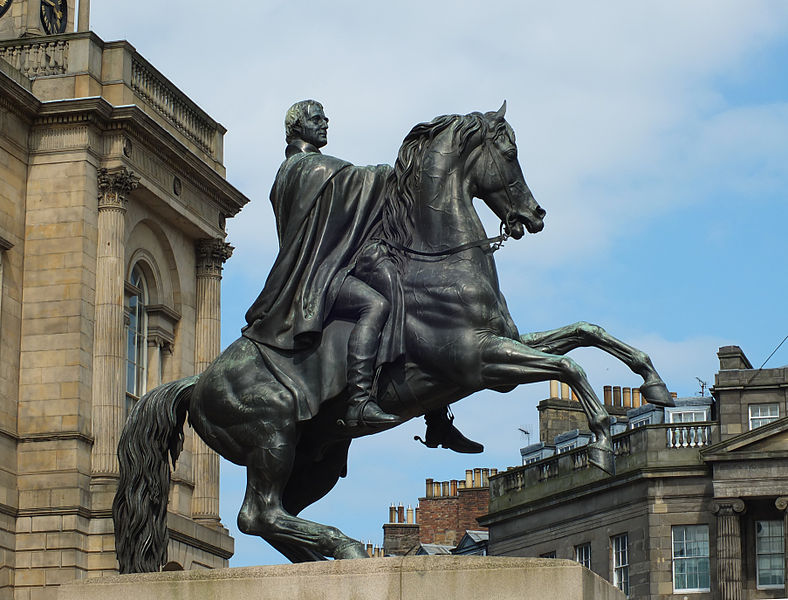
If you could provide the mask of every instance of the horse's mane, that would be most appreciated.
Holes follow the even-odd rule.
[[[415,126],[404,139],[398,154],[393,173],[387,183],[385,209],[383,214],[382,233],[385,238],[407,247],[411,244],[413,227],[412,212],[415,201],[415,195],[420,183],[422,162],[428,148],[438,134],[451,128],[454,139],[460,154],[464,152],[468,143],[474,134],[480,131],[484,134],[487,123],[483,114],[475,112],[467,115],[450,115],[440,116],[427,123],[421,123]],[[397,262],[401,262],[400,252],[394,252]]]

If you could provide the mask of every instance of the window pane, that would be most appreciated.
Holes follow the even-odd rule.
[[[710,590],[710,577],[708,525],[693,525],[691,526],[676,526],[672,528],[673,548],[673,581],[674,591],[687,590]]]
[[[756,521],[757,586],[761,588],[766,587],[784,587],[784,562],[785,558],[784,525],[782,519],[772,521]]]

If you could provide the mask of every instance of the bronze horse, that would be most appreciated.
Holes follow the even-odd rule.
[[[378,401],[383,410],[409,419],[448,405],[484,388],[507,392],[520,384],[556,379],[570,385],[582,404],[596,439],[589,449],[590,462],[612,473],[614,467],[608,415],[577,363],[563,355],[580,346],[595,346],[615,356],[645,380],[641,390],[646,401],[671,406],[670,394],[646,354],[619,341],[597,326],[583,322],[548,332],[519,335],[499,287],[491,245],[471,201],[481,198],[502,221],[502,228],[515,239],[541,231],[545,214],[526,185],[517,157],[514,133],[504,118],[505,105],[497,112],[442,116],[413,128],[404,141],[397,160],[379,236],[388,243],[400,262],[406,309],[406,361],[383,369],[378,382]],[[292,561],[367,557],[364,545],[333,527],[299,518],[299,512],[328,493],[346,472],[347,453],[352,439],[375,431],[343,428],[338,420],[344,413],[344,365],[337,369],[336,356],[344,356],[351,324],[336,318],[326,325],[319,348],[310,355],[278,356],[296,370],[303,359],[332,365],[337,395],[323,399],[319,414],[309,421],[296,420],[293,397],[277,370],[254,343],[243,336],[231,344],[203,373],[160,386],[144,396],[132,410],[119,443],[120,481],[113,508],[120,572],[157,571],[166,561],[166,510],[170,478],[168,453],[174,463],[180,450],[186,416],[200,437],[221,456],[247,468],[247,489],[237,522],[241,531],[262,537]]]

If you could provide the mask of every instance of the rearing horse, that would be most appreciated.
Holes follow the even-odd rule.
[[[444,116],[412,128],[399,153],[380,235],[396,255],[401,267],[406,309],[406,360],[383,369],[378,382],[378,402],[384,410],[408,419],[445,406],[484,388],[509,391],[520,384],[556,379],[570,385],[580,401],[596,439],[589,449],[590,462],[611,473],[614,467],[608,415],[578,364],[563,355],[579,346],[595,346],[615,356],[645,380],[641,390],[646,401],[671,406],[670,394],[646,354],[619,341],[597,326],[582,322],[552,331],[519,335],[499,287],[491,244],[471,201],[481,198],[501,220],[507,233],[516,239],[542,230],[545,213],[528,189],[518,162],[514,133],[504,118],[505,104],[496,112]],[[166,562],[166,509],[170,478],[168,453],[174,462],[180,451],[186,415],[201,438],[223,457],[247,468],[247,491],[237,520],[241,531],[262,537],[292,561],[366,557],[365,546],[334,528],[297,517],[301,510],[327,494],[345,473],[350,439],[375,432],[369,429],[346,429],[336,422],[344,413],[344,365],[336,366],[338,356],[344,356],[351,324],[334,318],[325,326],[320,347],[308,357],[278,354],[276,369],[254,342],[242,337],[233,343],[201,374],[165,384],[144,395],[131,412],[119,443],[120,483],[113,507],[120,572],[156,571]],[[280,366],[297,370],[299,361],[321,359],[330,356],[337,394],[323,400],[318,415],[307,421],[297,421],[293,396]]]

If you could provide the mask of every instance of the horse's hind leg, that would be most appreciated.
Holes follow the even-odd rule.
[[[582,368],[572,358],[543,352],[511,339],[496,337],[483,349],[482,385],[487,388],[494,388],[555,379],[567,384],[574,390],[588,419],[589,427],[596,437],[596,441],[589,446],[589,460],[597,466],[610,473],[614,473],[613,448],[610,436],[610,416],[595,394]]]
[[[619,359],[633,371],[644,379],[644,384],[639,388],[645,399],[650,403],[662,406],[673,406],[674,404],[665,384],[655,369],[649,356],[645,353],[621,341],[607,333],[602,327],[585,322],[578,322],[571,325],[553,330],[522,335],[520,341],[527,346],[547,353],[563,355],[579,347],[596,347]]]
[[[367,558],[365,547],[358,541],[348,537],[336,528],[305,520],[287,512],[282,503],[283,491],[292,471],[295,454],[295,436],[293,427],[288,427],[290,431],[280,432],[269,439],[265,446],[252,451],[246,460],[247,472],[247,486],[245,498],[238,518],[239,529],[245,533],[259,536],[284,550],[287,557],[294,561],[315,560],[320,555],[336,558]]]

